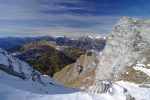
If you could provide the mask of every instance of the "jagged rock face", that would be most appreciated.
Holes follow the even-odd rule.
[[[93,85],[95,73],[95,70],[97,66],[98,62],[98,60],[96,56],[97,56],[96,52],[92,51],[88,51],[85,55],[81,55],[74,64],[69,65],[64,68],[60,71],[54,74],[53,78],[58,81],[65,86],[70,87],[82,89],[85,89],[92,85]]]
[[[123,78],[125,72],[129,70],[133,70],[133,66],[138,62],[146,64],[150,62],[150,35],[149,37],[150,28],[148,31],[149,24],[150,26],[150,21],[148,20],[141,20],[125,17],[121,19],[114,28],[111,34],[108,36],[106,45],[103,51],[101,52],[100,53],[99,59],[100,61],[97,68],[96,73],[95,83],[98,88],[99,86],[99,84],[103,81],[112,81],[121,80],[121,78]],[[142,30],[148,30],[145,32]]]

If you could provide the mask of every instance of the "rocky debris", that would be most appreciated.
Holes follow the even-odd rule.
[[[126,100],[137,100],[129,94],[127,95],[126,96]]]
[[[70,65],[68,65],[65,67],[60,71],[54,74],[53,78],[59,82],[63,85],[69,87],[77,88],[81,89],[85,89],[92,85],[93,85],[95,74],[95,70],[97,66],[98,63],[97,54],[95,51],[91,50],[92,51],[87,51],[85,55],[81,55],[77,60],[76,62]],[[90,57],[89,55],[90,53]]]
[[[99,87],[95,87],[95,88],[94,92],[95,91],[98,93],[105,93],[110,92],[110,88],[112,87],[112,83],[110,82],[106,82],[102,81],[104,82],[99,82],[99,85],[96,85]]]
[[[137,63],[137,61],[143,64],[146,64],[150,62],[150,38],[149,34],[150,30],[148,30],[149,25],[150,23],[150,21],[142,20],[126,17],[125,17],[120,20],[119,20],[117,24],[114,28],[112,32],[107,38],[106,46],[102,52],[100,52],[99,61],[100,61],[97,68],[96,73],[95,83],[97,87],[99,87],[100,88],[96,91],[101,91],[103,88],[101,82],[105,81],[112,82],[116,81],[121,80],[124,78],[124,74],[129,71],[134,70],[133,68]],[[133,79],[129,77],[128,76],[128,81],[131,81],[135,79],[137,77],[133,77]],[[144,29],[148,31],[145,32],[143,31]],[[139,79],[143,77],[137,76],[140,77]],[[148,23],[149,21],[149,24],[146,23]]]

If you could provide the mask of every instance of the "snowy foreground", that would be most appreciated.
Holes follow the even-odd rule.
[[[137,84],[135,84],[127,82],[119,81],[121,82],[116,82],[113,86],[111,90],[113,94],[97,94],[89,90],[90,91],[76,91],[78,90],[62,87],[58,85],[45,86],[41,84],[31,81],[24,81],[21,79],[20,78],[9,75],[4,72],[1,71],[0,74],[0,100],[125,100],[125,93],[124,94],[123,88],[125,88],[129,91],[126,94],[129,93],[133,96],[136,97],[136,100],[140,100],[142,99],[149,100],[150,96],[150,89],[143,88],[139,88]]]
[[[0,49],[0,100],[126,100],[126,95],[130,94],[133,98],[134,96],[136,100],[150,100],[150,88],[147,87],[143,88],[138,86],[140,85],[128,82],[120,81],[113,83],[112,84],[111,88],[109,88],[109,93],[102,94],[98,93],[95,92],[95,86],[90,87],[89,89],[85,91],[81,91],[74,89],[64,87],[60,85],[56,82],[50,77],[42,74],[34,69],[26,63],[14,57],[2,49]],[[150,71],[148,68],[144,67],[146,65],[141,64],[137,64],[134,68],[134,69],[142,72],[149,76],[150,75]]]

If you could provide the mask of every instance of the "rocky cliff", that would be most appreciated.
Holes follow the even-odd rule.
[[[84,55],[81,55],[77,60],[75,63],[68,65],[65,67],[60,71],[54,74],[53,78],[58,81],[65,86],[70,87],[82,89],[86,89],[90,86],[93,85],[95,74],[95,70],[97,66],[98,62],[97,56],[96,52],[92,51],[86,51],[88,52]]]
[[[149,30],[150,24],[150,20],[141,20],[133,18],[125,17],[121,19],[120,19],[114,28],[112,32],[107,38],[106,46],[102,52],[100,52],[99,61],[100,61],[97,68],[96,73],[95,83],[96,87],[96,91],[104,93],[107,86],[108,89],[110,84],[116,81],[122,80],[136,83],[141,84],[149,84],[150,82],[150,76],[143,71],[141,70],[137,70],[136,66],[137,67],[142,67],[146,69],[148,71],[150,67],[149,68],[150,60],[150,28]],[[110,83],[109,85],[104,83],[106,82]]]

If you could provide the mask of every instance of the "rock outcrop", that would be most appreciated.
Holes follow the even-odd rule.
[[[150,30],[149,28],[150,24],[150,20],[142,20],[126,17],[125,17],[120,20],[119,20],[117,24],[114,28],[112,32],[107,38],[106,46],[102,52],[100,52],[99,61],[100,61],[97,68],[96,72],[96,76],[95,81],[96,88],[100,88],[99,89],[100,92],[104,92],[102,88],[103,86],[99,85],[104,82],[102,81],[110,82],[114,82],[119,80],[123,80],[132,82],[136,82],[140,84],[144,83],[142,82],[148,83],[150,82],[150,78],[147,79],[146,78],[150,76],[145,76],[145,74],[144,73],[140,73],[140,71],[135,71],[134,66],[135,66],[139,63],[146,65],[150,63]],[[150,67],[146,66],[144,67],[148,68]],[[145,79],[146,80],[143,80],[143,76]]]
[[[98,62],[97,56],[96,52],[92,51],[86,51],[88,52],[84,55],[81,55],[77,60],[75,63],[68,65],[65,67],[60,71],[54,74],[53,78],[65,86],[70,87],[82,89],[85,89],[92,85],[93,85],[95,74],[95,70],[97,66]]]

